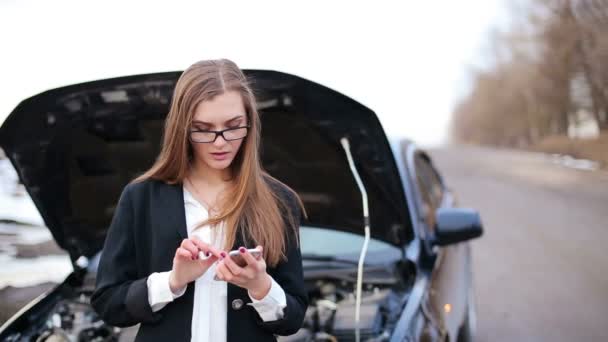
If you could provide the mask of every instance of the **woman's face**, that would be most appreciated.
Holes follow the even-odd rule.
[[[209,100],[200,102],[195,110],[193,121],[191,126],[191,130],[209,130],[218,131],[230,128],[246,126],[248,123],[245,109],[241,95],[235,91],[228,91]],[[221,170],[225,169],[229,166],[239,150],[244,138],[235,140],[227,141],[220,135],[216,138],[214,142],[202,143],[191,142],[194,157],[196,164],[201,162],[212,169]],[[240,137],[244,134],[245,130],[224,131],[224,135],[229,139]],[[198,132],[191,135],[196,141],[209,141],[208,136],[214,137],[211,134]]]

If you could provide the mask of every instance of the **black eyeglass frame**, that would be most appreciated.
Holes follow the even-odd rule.
[[[191,129],[189,132],[189,140],[194,143],[214,143],[220,135],[221,135],[224,140],[227,141],[233,141],[240,140],[246,138],[248,134],[251,127],[250,125],[244,125],[246,126],[233,127],[224,129],[219,131],[209,130]],[[207,141],[203,142],[197,141],[192,138],[192,133],[197,133],[195,132],[206,133],[215,133],[215,138],[211,141]],[[234,139],[228,139],[224,136],[224,132],[229,131],[240,129],[243,129],[241,128],[245,128],[247,129],[246,133],[243,137]]]

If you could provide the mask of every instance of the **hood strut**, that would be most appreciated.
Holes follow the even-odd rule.
[[[361,299],[362,285],[363,267],[368,245],[370,238],[370,224],[367,192],[354,163],[351,153],[349,141],[345,136],[340,141],[345,151],[352,174],[356,181],[361,194],[363,206],[364,230],[364,241],[359,260],[358,265],[356,289],[356,308],[355,312],[356,332],[356,342],[360,342],[360,313]]]

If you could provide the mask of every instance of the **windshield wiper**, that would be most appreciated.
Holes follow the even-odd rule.
[[[335,257],[336,256],[326,255],[312,254],[304,253],[306,254],[302,254],[302,260],[318,261],[339,263],[351,265],[358,265],[358,261],[354,260]]]
[[[29,226],[36,227],[37,225],[31,223],[19,221],[13,219],[5,218],[0,218],[0,224],[15,225]]]

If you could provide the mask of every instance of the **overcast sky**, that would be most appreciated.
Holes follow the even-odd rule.
[[[133,74],[180,70],[201,59],[225,57],[233,60],[242,68],[272,69],[290,73],[321,83],[353,98],[373,109],[379,116],[388,134],[409,137],[424,145],[434,145],[443,142],[456,96],[464,91],[467,65],[483,62],[482,46],[488,32],[505,14],[502,0],[420,1],[395,1],[384,5],[379,1],[305,1],[294,4],[288,1],[196,2],[165,1],[162,6],[153,1],[100,1],[93,5],[87,1],[42,1],[2,0],[0,7],[0,123],[21,100],[44,90],[79,82]]]

